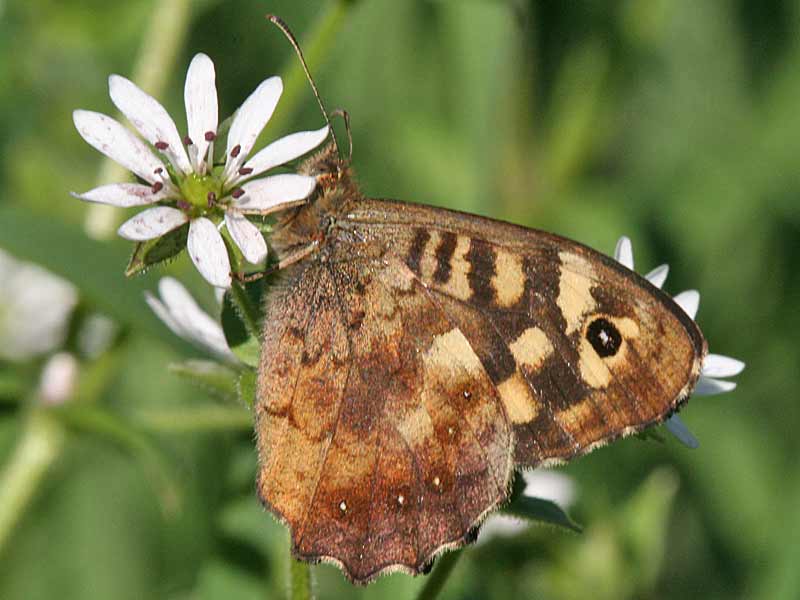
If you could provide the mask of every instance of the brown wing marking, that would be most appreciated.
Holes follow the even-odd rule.
[[[292,364],[298,385],[288,401],[279,385],[267,383],[284,379],[274,370],[284,359],[264,358],[261,366],[257,430],[262,462],[258,488],[263,501],[291,526],[294,554],[308,560],[328,560],[342,566],[351,580],[364,583],[386,569],[418,572],[443,548],[463,544],[485,513],[506,498],[511,473],[512,433],[492,383],[463,334],[446,318],[403,264],[389,260],[381,264],[338,263],[317,276],[315,298],[300,352],[307,362]],[[284,354],[284,348],[269,344],[286,336],[268,339],[262,354]],[[296,416],[321,410],[320,422],[310,422]],[[335,361],[336,350],[340,337],[348,339]],[[266,331],[270,331],[270,318],[281,310],[268,310]],[[326,373],[325,382],[314,382],[314,377]],[[282,413],[260,407],[282,406]],[[298,352],[297,342],[285,350]]]

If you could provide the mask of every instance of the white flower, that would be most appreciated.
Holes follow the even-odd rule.
[[[572,478],[562,473],[545,469],[537,469],[521,473],[526,485],[522,495],[552,501],[564,510],[569,508],[574,502],[576,494],[576,487]],[[482,544],[494,537],[510,536],[518,534],[529,526],[530,522],[520,518],[498,513],[494,513],[488,517],[479,532],[478,544]]]
[[[74,393],[77,382],[79,365],[77,359],[71,354],[67,352],[59,352],[48,359],[41,373],[38,392],[41,402],[46,405],[53,406],[61,405],[68,401]]]
[[[711,395],[731,391],[736,387],[736,383],[719,378],[732,377],[741,373],[745,366],[743,362],[733,358],[716,354],[707,354],[703,362],[700,376],[694,391],[695,395]],[[692,448],[698,447],[699,443],[680,419],[676,413],[668,419],[665,424],[668,430],[686,445]],[[687,290],[676,295],[673,299],[693,320],[699,307],[700,295],[696,290]],[[614,259],[627,268],[633,270],[634,266],[632,245],[630,239],[623,236],[618,240],[614,254]],[[668,275],[668,265],[662,265],[645,274],[645,278],[658,288],[662,287]]]
[[[149,306],[162,321],[177,335],[218,357],[232,363],[239,362],[229,348],[220,324],[201,309],[182,284],[172,277],[165,277],[160,280],[158,285],[160,298],[145,291],[145,298]]]
[[[174,122],[161,104],[126,78],[116,75],[109,77],[110,96],[113,102],[148,143],[137,137],[115,120],[97,112],[76,109],[72,115],[78,132],[92,146],[132,172],[146,183],[122,183],[105,185],[75,196],[83,200],[121,207],[151,206],[124,223],[117,232],[121,237],[138,242],[157,238],[189,222],[188,249],[192,260],[205,279],[216,287],[229,287],[231,283],[229,255],[218,228],[224,225],[248,262],[259,263],[267,256],[267,246],[259,229],[246,218],[247,214],[265,215],[299,203],[309,196],[316,184],[315,178],[294,174],[282,174],[254,179],[270,169],[300,157],[321,144],[328,135],[328,127],[287,135],[249,157],[258,136],[272,115],[282,92],[282,83],[279,77],[268,78],[246,99],[233,118],[228,135],[224,167],[215,167],[213,160],[218,124],[218,112],[214,65],[206,54],[196,54],[189,66],[184,93],[189,135],[182,138]]]
[[[72,284],[35,264],[19,261],[0,249],[0,318],[0,359],[19,361],[50,352],[60,346],[66,337],[70,316],[78,301],[78,292]]]

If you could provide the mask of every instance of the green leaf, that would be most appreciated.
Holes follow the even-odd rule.
[[[212,360],[190,359],[179,363],[173,363],[169,365],[169,371],[214,394],[226,399],[232,399],[237,397],[238,372],[231,368]]]
[[[582,532],[582,528],[571,519],[562,508],[552,501],[542,499],[523,495],[518,497],[501,511],[506,514],[524,519],[556,525],[566,528],[578,533]]]
[[[129,277],[145,272],[149,267],[162,263],[178,255],[187,246],[189,224],[188,223],[156,239],[138,243],[135,248],[124,274]]]
[[[246,369],[241,374],[239,378],[238,387],[239,399],[244,405],[252,408],[255,404],[256,390],[256,374],[254,370]]]
[[[260,353],[260,341],[257,336],[257,324],[261,319],[260,309],[263,305],[262,294],[264,287],[263,280],[244,284],[235,283],[233,287],[227,291],[224,297],[221,315],[221,324],[229,347],[243,363],[252,367],[257,366]]]

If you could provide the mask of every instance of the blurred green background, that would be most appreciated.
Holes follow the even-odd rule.
[[[118,223],[126,214],[89,214],[88,206],[67,195],[96,186],[101,157],[79,138],[70,111],[85,108],[113,114],[106,83],[110,72],[136,77],[162,100],[183,129],[183,78],[192,54],[204,51],[216,62],[221,117],[230,114],[263,78],[297,66],[286,40],[262,18],[268,11],[283,16],[304,44],[327,107],[343,107],[352,115],[354,166],[365,194],[452,207],[557,232],[609,253],[620,234],[632,237],[639,271],[670,263],[669,292],[697,287],[703,295],[698,318],[713,351],[743,359],[748,366],[733,394],[694,399],[680,415],[702,443],[694,452],[668,438],[664,444],[627,439],[560,469],[574,480],[578,495],[570,513],[586,527],[582,536],[539,526],[468,549],[445,588],[442,598],[799,598],[800,594],[800,504],[798,367],[800,363],[800,6],[798,0],[636,1],[413,0],[193,2],[0,0],[0,249],[46,267],[76,285],[78,302],[62,346],[80,357],[78,387],[68,406],[52,414],[39,406],[36,390],[45,356],[0,359],[0,481],[27,481],[18,506],[0,506],[0,598],[282,598],[286,589],[286,535],[255,499],[255,446],[248,414],[167,372],[168,363],[198,354],[151,316],[141,296],[166,272],[181,278],[210,309],[214,298],[184,257],[133,281],[122,277],[130,247],[118,239],[99,241],[86,235],[87,219]],[[333,567],[316,567],[319,598],[410,598],[424,581],[394,574],[365,589],[350,587]],[[318,127],[323,123],[310,90],[301,80],[279,107],[270,135]],[[96,351],[86,350],[80,334],[98,313],[115,322],[114,334]],[[16,321],[8,278],[0,282],[0,326]],[[22,455],[22,473],[9,473]],[[37,314],[48,315],[46,297]]]

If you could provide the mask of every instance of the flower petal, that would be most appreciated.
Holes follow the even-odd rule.
[[[160,320],[167,325],[170,330],[179,337],[184,338],[188,337],[187,333],[173,316],[163,302],[158,298],[148,291],[144,292],[146,302]]]
[[[645,277],[650,283],[659,288],[662,288],[665,281],[666,281],[669,271],[669,267],[666,263],[655,268],[645,275]]]
[[[196,172],[201,173],[205,172],[205,159],[210,142],[204,138],[207,132],[216,133],[218,125],[218,102],[215,84],[215,73],[214,64],[208,56],[199,52],[192,60],[188,70],[185,84],[184,95],[188,127],[188,134],[196,149],[195,157],[196,163],[194,167]]]
[[[576,495],[576,488],[575,483],[571,477],[560,472],[546,469],[535,469],[528,471],[523,471],[522,475],[525,485],[523,494],[526,496],[540,498],[554,502],[563,508],[568,508],[574,503]]]
[[[163,164],[144,143],[118,122],[110,117],[96,112],[76,109],[73,113],[73,120],[77,130],[84,140],[99,151],[149,183],[154,183],[162,178],[156,176],[156,170],[165,168]]]
[[[112,101],[144,138],[154,145],[158,143],[167,143],[167,148],[162,151],[178,169],[187,174],[192,171],[180,136],[174,122],[162,105],[151,96],[143,91],[131,81],[119,75],[110,75],[109,80],[109,88]]]
[[[227,344],[221,325],[200,308],[194,299],[180,282],[170,277],[164,277],[159,282],[159,291],[163,304],[155,300],[151,307],[156,313],[176,334],[193,342],[221,357],[232,358],[233,356]],[[160,311],[155,308],[154,303],[161,304],[161,309],[166,312],[166,320]]]
[[[165,188],[154,194],[150,186],[132,183],[119,183],[106,185],[98,187],[81,194],[77,193],[70,193],[73,197],[90,202],[106,204],[122,208],[148,205],[167,198],[172,190]]]
[[[233,182],[254,177],[272,168],[286,163],[304,155],[318,146],[328,137],[330,127],[326,126],[318,130],[298,132],[281,138],[273,142],[258,152],[248,161],[244,164],[244,168],[253,170],[245,176],[234,178]]]
[[[159,237],[187,222],[188,218],[185,213],[175,208],[164,206],[157,206],[142,211],[121,225],[117,232],[119,236],[132,241],[145,241]]]
[[[187,247],[191,258],[201,275],[212,285],[216,287],[231,287],[230,263],[224,241],[216,227],[209,219],[202,217],[191,221],[189,230]]]
[[[736,359],[722,355],[714,354],[708,354],[704,360],[701,373],[707,377],[732,377],[742,372],[745,367],[745,363]]]
[[[694,391],[694,395],[703,396],[714,395],[731,391],[735,389],[737,384],[733,382],[706,377],[701,375]]]
[[[614,253],[614,258],[621,264],[630,270],[634,269],[633,251],[631,241],[627,236],[621,236],[618,241]]]
[[[281,174],[251,181],[240,187],[245,194],[234,200],[235,207],[242,212],[255,212],[263,214],[283,209],[283,204],[306,199],[316,186],[316,178],[294,174]]]
[[[265,259],[267,255],[267,246],[263,236],[257,227],[248,220],[245,216],[229,210],[225,215],[225,220],[227,228],[233,240],[241,250],[244,256],[247,261],[254,264],[259,263]]]
[[[677,414],[673,414],[665,423],[666,428],[682,443],[689,448],[695,449],[699,447],[699,442],[682,421]]]
[[[699,305],[700,299],[700,295],[698,291],[694,290],[687,290],[676,295],[673,299],[693,320],[695,318]]]
[[[227,159],[223,179],[227,181],[236,173],[247,157],[260,133],[273,114],[283,90],[281,78],[277,77],[271,77],[260,84],[256,89],[245,101],[234,116],[228,135],[226,154]],[[231,156],[232,151],[238,147],[235,157]]]

